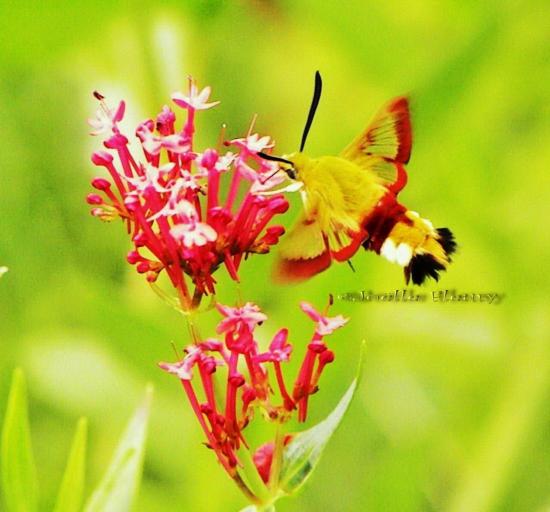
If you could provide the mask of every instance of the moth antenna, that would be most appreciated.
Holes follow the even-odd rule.
[[[315,75],[315,79],[314,92],[306,123],[304,128],[300,146],[300,152],[303,151],[308,134],[311,126],[320,100],[322,89],[322,80],[319,71],[316,71]]]

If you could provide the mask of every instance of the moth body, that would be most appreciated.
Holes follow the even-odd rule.
[[[304,131],[300,151],[284,157],[262,156],[280,162],[280,169],[286,172],[289,178],[301,182],[304,210],[294,226],[282,239],[276,275],[279,280],[293,282],[305,280],[328,268],[333,261],[341,262],[349,260],[361,247],[403,267],[406,282],[412,279],[414,284],[422,284],[426,278],[439,279],[439,272],[447,269],[456,246],[453,234],[446,228],[435,228],[431,222],[398,202],[397,196],[407,182],[405,164],[409,161],[412,144],[412,135],[408,99],[400,96],[381,109],[367,128],[337,156],[326,156],[311,158],[302,152],[320,96],[322,80],[317,72],[314,96]]]

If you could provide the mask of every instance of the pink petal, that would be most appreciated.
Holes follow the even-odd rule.
[[[300,303],[300,305],[301,309],[313,320],[318,322],[322,320],[323,317],[317,311],[312,305],[304,301]]]
[[[112,119],[113,123],[116,123],[122,120],[125,112],[125,102],[121,100],[116,111]]]
[[[281,349],[286,345],[288,337],[288,329],[284,328],[281,328],[275,335],[270,345],[270,350],[276,350]]]

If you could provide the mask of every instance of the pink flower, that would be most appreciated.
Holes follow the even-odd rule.
[[[204,110],[209,109],[221,103],[218,101],[207,103],[211,93],[211,88],[208,86],[203,89],[199,92],[195,83],[191,81],[189,94],[185,95],[179,91],[172,94],[172,100],[179,106],[191,110]]]
[[[203,350],[210,351],[214,351],[222,353],[223,351],[223,342],[220,341],[214,338],[210,338],[205,340],[204,340],[200,345]]]
[[[162,137],[161,142],[161,147],[172,153],[184,155],[190,152],[191,147],[189,141],[185,137],[180,134],[173,134]]]
[[[308,345],[308,349],[295,383],[292,396],[298,407],[298,420],[304,422],[307,416],[309,396],[316,392],[319,379],[325,366],[334,360],[334,353],[328,349],[323,339],[324,336],[332,334],[336,330],[346,324],[348,320],[340,315],[333,317],[328,317],[321,314],[310,304],[306,302],[301,302],[300,307],[312,320],[316,322],[315,331],[311,341]],[[329,307],[332,303],[332,296],[329,302]]]
[[[125,102],[121,101],[116,109],[109,109],[103,100],[103,97],[99,93],[95,93],[96,97],[100,99],[100,106],[96,112],[96,115],[95,119],[91,118],[88,121],[89,125],[95,129],[91,132],[91,135],[99,135],[111,131],[117,131],[117,123],[123,119],[125,108]]]
[[[268,319],[267,316],[261,312],[259,307],[251,302],[247,302],[243,307],[236,308],[219,304],[216,305],[218,310],[225,318],[219,324],[216,330],[219,333],[223,333],[231,330],[235,330],[244,325],[251,331],[258,325]]]
[[[154,122],[150,119],[141,123],[136,129],[135,134],[139,139],[141,143],[143,149],[146,154],[154,155],[158,155],[162,148],[162,140],[160,136],[155,135],[153,131],[154,127]]]
[[[159,363],[159,367],[182,380],[188,381],[192,380],[193,376],[192,370],[195,365],[199,364],[206,372],[210,374],[214,372],[217,366],[223,366],[223,361],[218,360],[205,352],[209,350],[207,346],[197,345],[189,345],[185,350],[186,354],[181,361],[174,363],[169,363],[163,362]]]
[[[170,233],[176,241],[177,241],[187,248],[197,247],[201,247],[205,245],[209,242],[213,242],[217,239],[217,234],[212,227],[207,224],[199,222],[185,222],[176,225],[170,229]]]
[[[333,332],[346,324],[349,321],[341,315],[334,317],[328,317],[321,314],[310,304],[306,302],[302,302],[300,305],[301,309],[313,320],[316,322],[316,332],[321,336],[325,336],[333,333]]]
[[[192,368],[197,363],[201,356],[202,352],[198,347],[191,345],[186,350],[187,354],[181,361],[174,363],[167,363],[163,362],[159,363],[159,367],[176,376],[181,380],[185,380],[189,381],[193,378]]]
[[[265,136],[261,137],[257,134],[252,134],[244,138],[233,139],[230,143],[240,148],[245,149],[249,152],[254,154],[265,151],[267,149],[272,148],[274,144],[269,136]]]
[[[152,189],[157,192],[167,192],[168,190],[165,185],[166,177],[170,174],[174,167],[175,163],[169,163],[159,167],[157,167],[148,163],[142,167],[142,174],[135,178],[127,177],[122,177],[134,187],[128,194],[139,196],[140,193],[143,193],[149,189]]]
[[[156,127],[159,133],[164,136],[174,133],[174,124],[176,120],[176,116],[174,112],[166,105],[164,105],[161,112],[158,115],[156,121]]]
[[[157,122],[157,129],[162,130],[162,134],[155,135],[153,131],[154,123],[150,119],[140,124],[136,130],[136,135],[139,139],[146,154],[155,155],[159,155],[162,149],[178,154],[184,154],[190,151],[190,142],[183,134],[177,133],[169,133],[166,131],[173,128],[173,123],[165,124],[161,124]]]
[[[288,330],[284,328],[276,333],[270,345],[268,352],[260,354],[255,358],[257,362],[279,362],[288,361],[292,352],[292,345],[287,343],[288,335]]]

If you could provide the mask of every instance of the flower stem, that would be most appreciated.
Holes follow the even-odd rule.
[[[268,486],[273,496],[277,494],[280,473],[282,465],[284,442],[284,436],[282,432],[281,424],[277,421],[276,426],[273,454]]]
[[[197,344],[202,341],[196,320],[197,320],[196,315],[196,310],[191,310],[186,316],[188,331],[189,329],[189,334],[194,343]]]
[[[231,477],[235,482],[239,489],[240,489],[250,502],[259,505],[259,501],[257,497],[249,488],[238,473],[237,473]]]
[[[272,498],[271,494],[261,478],[253,461],[250,452],[247,448],[242,447],[238,453],[239,460],[242,464],[242,470],[243,472],[249,487],[259,500],[261,504],[267,504],[271,502]]]

